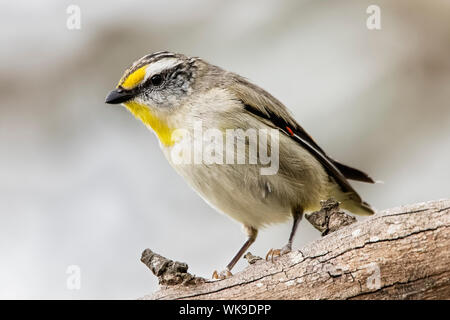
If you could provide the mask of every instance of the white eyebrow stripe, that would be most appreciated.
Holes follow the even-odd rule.
[[[172,68],[179,64],[183,63],[180,59],[176,58],[164,58],[156,62],[152,63],[149,64],[146,69],[146,73],[144,79],[144,81],[148,79],[151,76],[159,73],[164,70]]]

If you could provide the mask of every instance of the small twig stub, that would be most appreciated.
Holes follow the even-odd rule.
[[[340,211],[339,202],[333,199],[330,199],[325,201],[321,201],[321,209],[318,211],[310,213],[305,215],[305,218],[318,230],[322,233],[322,236],[324,236],[356,222],[356,218],[347,214],[344,212]]]
[[[187,272],[188,268],[188,264],[180,262],[171,260],[153,252],[153,251],[149,249],[145,249],[142,254],[141,261],[151,270],[154,275],[158,277],[159,283],[161,285],[176,285],[180,284],[185,285],[194,285],[205,282],[205,279],[198,277]]]
[[[247,260],[247,262],[251,265],[255,263],[259,260],[263,260],[262,259],[261,257],[252,255],[251,252],[247,252],[244,256],[243,258]]]

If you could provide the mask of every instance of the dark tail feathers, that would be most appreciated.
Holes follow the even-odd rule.
[[[334,160],[332,160],[334,165],[335,165],[340,172],[348,179],[353,180],[370,183],[375,183],[375,181],[367,174],[359,170],[345,165],[338,162]]]

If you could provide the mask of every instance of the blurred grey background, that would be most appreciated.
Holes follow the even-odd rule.
[[[0,89],[0,298],[136,298],[156,290],[157,280],[139,260],[142,250],[148,247],[168,257],[189,263],[191,272],[208,278],[214,269],[221,269],[243,243],[244,236],[239,225],[207,206],[166,163],[155,136],[124,109],[103,104],[106,93],[115,86],[125,69],[137,58],[154,51],[169,50],[202,57],[208,61],[245,76],[283,101],[303,126],[332,157],[366,171],[386,183],[374,185],[354,184],[364,198],[379,209],[417,202],[448,197],[450,182],[450,4],[447,0],[345,1],[116,1],[2,1],[0,15],[1,62]],[[288,223],[262,231],[250,252],[263,256],[269,248],[284,245],[290,228]],[[382,30],[371,31],[366,28],[367,8],[370,4],[380,5]],[[81,8],[81,30],[68,30],[66,9],[72,3]],[[72,264],[81,268],[81,289],[68,290],[66,270]],[[305,221],[300,227],[295,248],[320,237]],[[246,267],[242,260],[235,271]]]

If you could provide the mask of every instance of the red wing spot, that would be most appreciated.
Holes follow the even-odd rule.
[[[287,126],[286,127],[287,130],[291,136],[294,136],[294,132]]]

